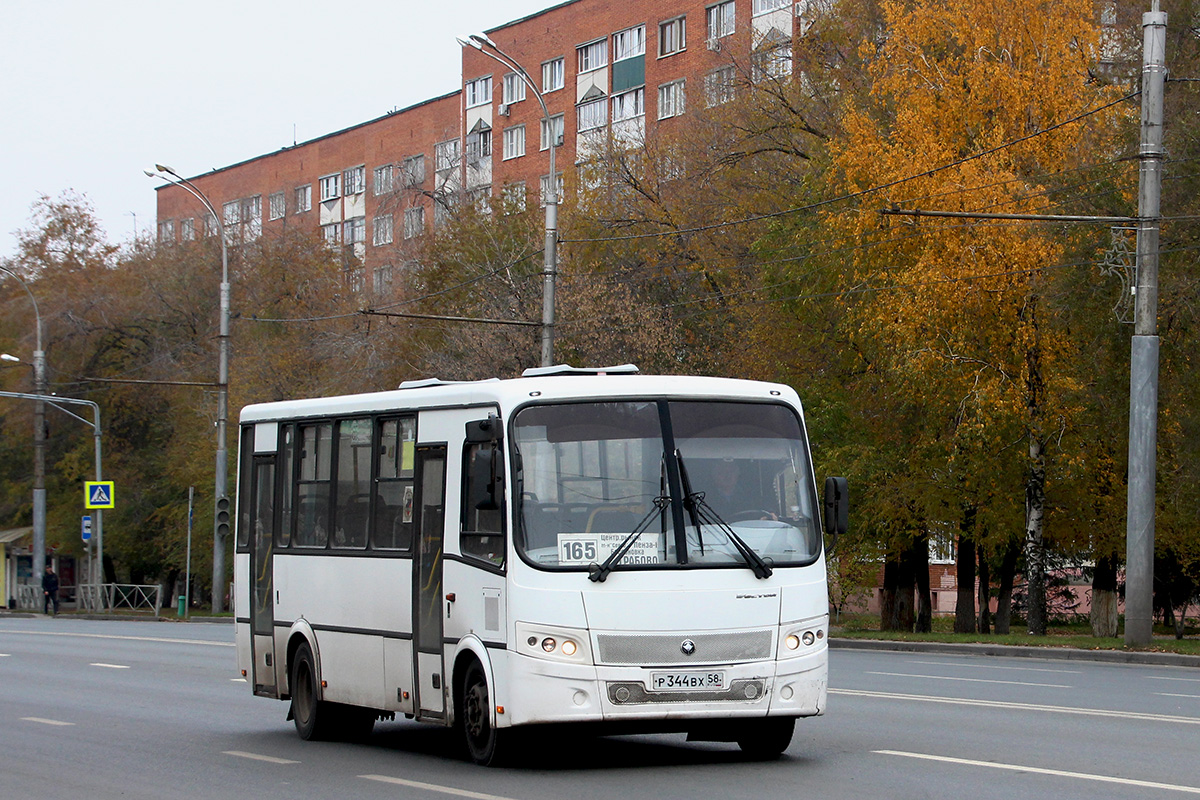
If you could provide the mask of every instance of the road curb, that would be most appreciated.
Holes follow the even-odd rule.
[[[842,638],[831,636],[828,641],[830,649],[839,649],[991,656],[1000,656],[1054,660],[1075,660],[1146,665],[1200,668],[1200,656],[1172,653],[1114,650],[1094,650],[1060,647],[1041,647],[976,643],[916,642],[888,640]]]

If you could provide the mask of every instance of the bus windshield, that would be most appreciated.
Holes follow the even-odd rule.
[[[614,569],[748,565],[746,546],[766,563],[778,566],[809,564],[819,556],[821,541],[807,451],[799,417],[785,405],[726,401],[626,400],[526,406],[515,415],[513,425],[518,550],[526,561],[540,568],[584,570],[606,561],[616,548],[628,544]]]

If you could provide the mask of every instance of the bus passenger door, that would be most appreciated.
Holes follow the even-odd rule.
[[[278,696],[274,644],[274,630],[273,551],[275,524],[275,456],[266,457],[256,456],[253,463],[253,483],[251,489],[251,503],[250,528],[253,539],[251,546],[252,608],[251,613],[253,672],[252,678],[255,695]]]
[[[443,667],[442,562],[445,516],[446,472],[446,446],[419,446],[416,451],[415,480],[417,491],[414,500],[414,528],[417,538],[413,562],[414,575],[413,626],[415,665],[416,710],[418,718],[445,718],[446,680]]]

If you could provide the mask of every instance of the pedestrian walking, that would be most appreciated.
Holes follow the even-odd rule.
[[[47,563],[44,575],[42,577],[42,585],[44,596],[44,613],[49,613],[51,602],[53,605],[53,613],[57,615],[59,608],[59,580],[51,565]]]

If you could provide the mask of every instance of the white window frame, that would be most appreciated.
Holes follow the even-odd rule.
[[[194,240],[195,236],[195,227],[194,218],[185,218],[180,221],[180,239],[185,242]]]
[[[373,292],[377,295],[386,295],[391,293],[394,285],[394,269],[391,263],[375,267],[373,271]]]
[[[401,166],[404,180],[403,184],[405,188],[409,188],[421,186],[425,181],[425,163],[426,159],[424,154],[418,154],[404,158]]]
[[[501,194],[502,204],[506,211],[515,211],[520,212],[526,210],[527,187],[525,181],[521,181],[506,184],[502,187]]]
[[[175,243],[175,221],[171,219],[160,221],[158,225],[158,240],[161,242]]]
[[[351,293],[360,294],[365,290],[365,271],[363,265],[357,265],[346,269],[348,286]]]
[[[602,128],[607,124],[608,97],[601,97],[577,105],[577,130],[581,133]]]
[[[488,128],[469,134],[466,139],[466,157],[468,165],[477,165],[492,156],[492,129]]]
[[[268,199],[269,213],[269,219],[273,221],[282,218],[286,215],[286,203],[284,191],[279,191],[270,194]]]
[[[659,57],[669,56],[686,50],[686,17],[682,16],[659,23]],[[674,45],[670,50],[665,48]]]
[[[461,164],[461,145],[459,139],[451,139],[435,144],[435,167],[437,172],[455,169]]]
[[[774,46],[764,48],[753,54],[752,59],[752,73],[756,81],[768,78],[782,79],[792,75],[792,46],[790,41],[784,41]]]
[[[365,165],[359,165],[354,167],[348,168],[343,172],[343,184],[342,189],[345,196],[355,195],[364,193],[366,188],[365,171]]]
[[[556,142],[563,138],[565,130],[565,114],[558,114],[552,116],[549,121],[550,125],[553,125]],[[549,149],[550,145],[549,136],[550,129],[545,118],[540,121],[540,150],[544,151]]]
[[[492,75],[490,74],[465,82],[464,87],[465,108],[471,108],[490,104],[492,97]]]
[[[612,34],[612,57],[613,63],[627,59],[645,55],[646,37],[646,27],[643,23]]]
[[[341,196],[340,191],[340,187],[341,173],[335,173],[333,174],[319,177],[320,200],[324,202],[337,199]]]
[[[503,160],[509,160],[521,157],[525,155],[525,144],[526,140],[525,125],[524,124],[510,127],[503,129]]]
[[[526,92],[527,86],[522,76],[515,72],[511,72],[504,75],[502,89],[502,102],[506,105],[511,105],[526,99]]]
[[[628,91],[613,95],[611,99],[612,110],[611,117],[613,123],[645,116],[645,91],[643,86]]]
[[[340,235],[340,223],[334,222],[321,225],[321,230],[324,240],[327,245],[337,245]]]
[[[757,16],[788,8],[792,0],[752,0],[752,15]]]
[[[223,204],[222,209],[222,219],[224,227],[228,229],[239,224],[241,220],[241,205],[239,200],[233,200]]]
[[[365,243],[366,239],[366,218],[361,216],[347,219],[342,223],[343,229],[343,242],[347,245],[351,245],[359,243]]]
[[[373,181],[373,192],[375,196],[386,194],[392,192],[394,188],[394,165],[388,164],[374,168]]]
[[[710,108],[730,102],[735,97],[736,71],[733,66],[727,64],[704,75],[704,85],[706,106]]]
[[[418,205],[404,209],[404,239],[412,239],[420,236],[425,232],[424,206]]]
[[[311,210],[312,184],[305,184],[295,188],[294,192],[295,206],[295,213],[302,213]]]
[[[608,37],[603,38],[576,46],[578,74],[583,74],[599,70],[608,65]]]
[[[394,229],[394,220],[392,214],[384,214],[375,217],[372,221],[372,242],[374,246],[381,246],[393,243]]]
[[[682,115],[685,110],[686,101],[685,94],[685,79],[680,79],[661,85],[658,90],[658,119],[665,119]]]
[[[546,192],[549,187],[550,175],[541,175],[540,182],[540,205],[544,208],[546,204]],[[564,187],[563,172],[557,172],[556,191],[556,200],[558,204],[562,203],[564,191]]]
[[[562,89],[565,85],[565,57],[560,57],[543,62],[542,67],[542,90],[543,94]]]
[[[707,38],[710,42],[732,35],[735,31],[736,21],[736,11],[735,0],[725,0],[706,8]]]

